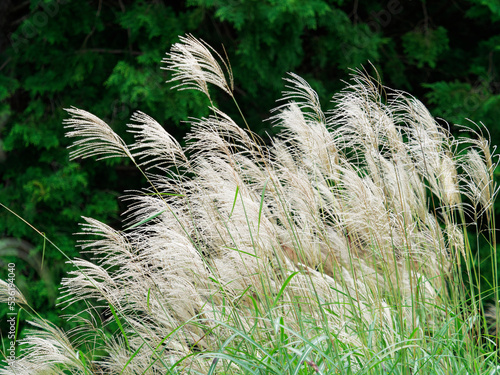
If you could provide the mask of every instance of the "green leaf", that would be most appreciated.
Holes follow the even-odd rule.
[[[115,311],[115,310],[111,303],[110,305],[108,302],[108,305],[120,330],[123,336],[128,350],[130,350],[130,346],[128,340],[127,335],[116,312]]]
[[[235,196],[233,202],[232,208],[230,213],[229,217],[230,219],[232,215],[236,204],[238,194],[239,190],[239,186],[237,186],[236,189]]]
[[[125,230],[129,230],[137,227],[143,224],[152,220],[160,215],[166,211],[166,209],[165,209],[149,217],[144,219],[137,223],[131,226],[124,229]]]
[[[136,355],[137,355],[144,345],[145,343],[144,341],[139,347],[133,354],[126,363],[121,372],[120,371],[120,375],[123,374],[123,373],[128,366]]]
[[[275,307],[277,304],[287,285],[289,284],[293,277],[299,273],[299,271],[296,271],[289,275],[283,284],[278,293],[271,307],[271,309]]]

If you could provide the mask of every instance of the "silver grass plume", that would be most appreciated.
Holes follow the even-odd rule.
[[[4,281],[5,280],[0,280],[0,303],[8,304],[9,300],[17,304],[22,305],[26,305],[28,304],[24,296],[14,284],[10,284]]]
[[[132,155],[123,140],[103,121],[94,115],[84,110],[73,107],[65,110],[71,115],[71,119],[65,119],[63,122],[68,130],[65,136],[79,138],[70,147],[75,149],[70,152],[70,160],[98,156],[98,160],[114,157],[128,157],[133,160]]]
[[[166,163],[165,167],[171,164],[176,164],[178,159],[183,160],[187,160],[180,145],[161,125],[149,116],[139,111],[132,115],[131,120],[135,122],[128,125],[130,129],[129,132],[133,133],[136,141],[131,150],[138,159],[145,159],[144,165],[147,169],[152,166],[157,167],[161,167]]]
[[[232,72],[229,65],[213,48],[203,41],[196,38],[189,34],[184,37],[180,35],[181,42],[173,45],[169,54],[161,61],[167,64],[166,69],[173,72],[173,77],[169,82],[179,81],[180,83],[173,88],[183,89],[193,89],[201,91],[210,98],[207,83],[211,83],[220,88],[230,95],[233,96],[233,79]],[[229,82],[227,81],[224,71],[218,62],[216,57],[223,63],[225,70],[228,72]],[[215,53],[216,58],[212,53]]]

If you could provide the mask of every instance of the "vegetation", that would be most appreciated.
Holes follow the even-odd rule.
[[[76,258],[62,285],[62,304],[82,303],[87,307],[67,319],[78,322],[71,335],[32,312],[26,298],[17,292],[17,303],[36,317],[23,343],[23,355],[10,363],[1,374],[99,374],[218,373],[233,374],[357,374],[468,373],[493,374],[497,372],[496,336],[490,336],[482,301],[473,286],[478,284],[468,263],[473,256],[467,235],[467,215],[485,218],[486,234],[492,257],[496,257],[493,203],[496,192],[492,174],[496,167],[489,142],[477,129],[467,128],[476,137],[456,139],[439,125],[419,100],[399,91],[393,91],[358,71],[350,84],[334,98],[335,110],[323,113],[317,94],[302,77],[290,73],[282,101],[271,120],[280,131],[266,146],[257,134],[239,127],[234,120],[213,105],[209,116],[193,120],[184,148],[156,121],[141,111],[133,114],[128,128],[136,140],[129,146],[104,121],[86,111],[72,107],[65,122],[68,136],[73,139],[71,159],[125,157],[147,178],[149,188],[130,194],[125,229],[120,232],[93,218],[84,218],[82,250],[92,255],[93,261]],[[212,98],[209,85],[218,87],[237,103],[230,64],[204,42],[188,35],[173,47],[164,61],[179,89],[195,89]],[[466,262],[469,279],[464,281],[460,264]]]
[[[74,235],[82,216],[94,218],[115,228],[123,228],[119,215],[129,204],[117,198],[126,190],[148,186],[148,182],[130,160],[111,158],[98,164],[82,159],[68,160],[62,122],[66,115],[62,109],[73,106],[88,109],[102,118],[128,144],[134,141],[132,134],[126,132],[126,122],[137,109],[155,118],[185,148],[184,136],[192,128],[187,119],[210,116],[209,105],[214,105],[239,124],[243,124],[239,110],[223,90],[210,92],[210,99],[201,91],[189,90],[172,93],[169,72],[158,69],[166,48],[179,40],[177,36],[192,33],[210,43],[224,58],[228,55],[234,75],[234,93],[252,131],[267,142],[280,131],[265,119],[283,87],[282,77],[291,70],[304,78],[318,94],[325,112],[334,108],[331,95],[341,90],[352,69],[374,66],[382,82],[391,87],[407,90],[422,100],[440,126],[456,136],[469,135],[477,139],[473,132],[461,133],[455,123],[464,124],[467,118],[488,127],[492,144],[500,144],[498,127],[500,88],[498,73],[498,57],[500,9],[494,0],[424,1],[368,1],[319,0],[310,1],[192,0],[180,2],[122,0],[117,2],[54,0],[31,0],[22,2],[0,1],[0,161],[0,203],[9,209],[0,209],[0,279],[7,279],[9,261],[16,263],[16,284],[34,309],[55,324],[73,327],[77,323],[61,320],[61,307],[55,305],[61,278],[67,271],[66,259],[78,256],[89,261],[90,255],[77,253]],[[463,221],[468,224],[465,240],[471,252],[461,264],[464,282],[470,293],[484,301],[483,316],[498,298],[496,263],[487,231],[497,212],[475,216],[465,209]],[[55,251],[45,238],[8,211],[18,214],[55,242],[61,251]],[[0,327],[5,348],[8,327],[5,321],[6,305],[0,304]],[[27,325],[22,317],[19,323],[20,338],[25,336]],[[66,308],[65,313],[74,314],[82,307],[76,303]]]

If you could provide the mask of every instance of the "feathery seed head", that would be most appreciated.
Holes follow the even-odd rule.
[[[130,148],[138,159],[147,159],[141,164],[148,168],[155,167],[167,167],[172,164],[176,165],[180,162],[185,162],[187,159],[179,143],[157,122],[149,116],[139,111],[133,114],[131,118],[135,123],[128,124],[130,129],[129,132],[133,133],[136,140],[135,144]]]
[[[128,157],[133,160],[133,158],[124,141],[103,121],[94,115],[86,111],[73,107],[66,110],[72,117],[63,121],[65,128],[70,129],[66,134],[66,137],[79,138],[69,147],[76,149],[70,152],[70,160],[98,156],[98,160],[113,157]]]
[[[194,89],[204,92],[210,99],[207,83],[214,84],[232,96],[233,94],[233,78],[231,68],[214,49],[204,42],[189,34],[184,37],[179,37],[181,42],[173,45],[170,52],[162,62],[167,64],[166,69],[173,72],[173,77],[169,82],[173,82],[180,81],[180,83],[173,88],[186,89]],[[212,53],[213,51],[217,57],[223,64],[229,76],[229,84],[227,81],[223,70]]]

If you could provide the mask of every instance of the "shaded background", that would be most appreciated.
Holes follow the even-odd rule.
[[[43,316],[61,325],[59,308],[55,305],[58,285],[65,268],[65,256],[78,256],[75,233],[82,215],[96,218],[121,229],[120,213],[125,208],[119,197],[124,191],[145,185],[135,167],[121,160],[69,162],[62,120],[66,116],[63,109],[72,105],[89,111],[102,118],[127,141],[126,123],[135,110],[141,110],[153,117],[180,141],[188,129],[187,118],[207,115],[208,100],[199,92],[170,90],[167,71],[161,70],[161,60],[180,34],[190,33],[205,40],[222,54],[224,45],[234,72],[236,97],[253,130],[262,135],[275,133],[266,120],[285,86],[281,78],[291,70],[306,79],[318,92],[325,109],[331,108],[330,98],[349,80],[350,69],[364,66],[372,72],[369,62],[377,69],[385,85],[410,92],[425,104],[444,126],[467,122],[466,118],[486,124],[491,133],[493,144],[500,144],[500,80],[499,76],[500,32],[500,6],[497,0],[388,0],[341,1],[327,0],[206,0],[173,1],[41,0],[17,1],[1,0],[0,6],[0,201],[25,219],[59,246],[64,254],[45,243],[42,237],[13,215],[0,207],[0,278],[6,278],[8,261],[16,263],[16,284],[24,292],[32,306]],[[482,289],[487,291],[491,280],[491,261],[481,255],[490,253],[479,243],[473,265],[482,273]],[[219,90],[212,90],[213,99],[221,109],[238,121],[240,117],[229,97]],[[5,306],[0,306],[0,327],[5,334]]]

